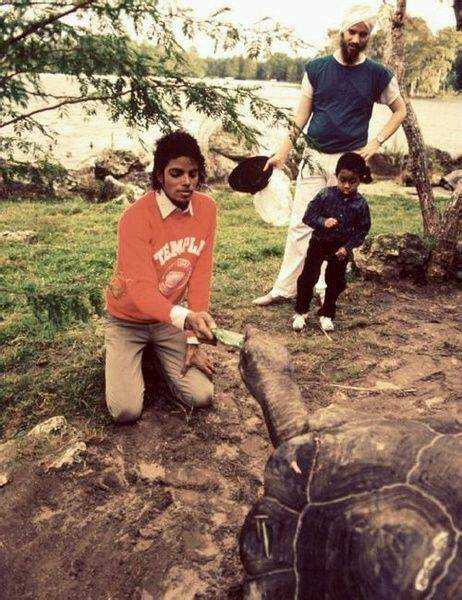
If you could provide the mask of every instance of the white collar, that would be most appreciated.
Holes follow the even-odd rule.
[[[190,201],[187,207],[183,211],[174,205],[162,189],[158,191],[156,189],[156,197],[162,219],[166,219],[169,215],[178,210],[181,214],[193,216],[192,202]]]
[[[356,66],[363,63],[366,59],[366,55],[364,53],[360,53],[360,54],[357,61],[353,64],[348,64],[344,62],[342,56],[341,51],[342,50],[338,49],[334,52],[333,56],[337,61],[338,62],[344,66]]]

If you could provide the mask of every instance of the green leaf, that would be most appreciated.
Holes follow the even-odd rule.
[[[224,329],[217,328],[212,331],[217,340],[226,345],[241,349],[244,344],[244,335],[239,333]]]

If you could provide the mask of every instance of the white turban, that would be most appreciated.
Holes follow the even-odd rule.
[[[370,34],[374,27],[377,16],[376,10],[371,6],[367,4],[359,4],[352,6],[345,14],[340,29],[341,32],[345,32],[350,28],[360,23],[364,23],[367,27]]]

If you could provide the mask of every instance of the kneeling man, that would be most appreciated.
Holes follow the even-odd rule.
[[[212,377],[213,366],[198,342],[198,337],[213,339],[214,320],[208,313],[212,266],[212,256],[216,225],[216,204],[210,197],[195,190],[205,179],[205,162],[196,140],[184,131],[178,131],[160,138],[155,149],[152,182],[153,188],[125,211],[119,222],[117,255],[115,272],[106,292],[108,314],[105,339],[106,351],[106,402],[113,419],[119,422],[130,422],[139,418],[143,408],[144,384],[141,366],[143,348],[149,343],[153,344],[161,368],[176,398],[189,407],[205,407],[211,402],[213,391]],[[188,309],[180,304],[187,297]]]

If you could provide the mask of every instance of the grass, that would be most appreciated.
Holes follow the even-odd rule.
[[[0,358],[0,431],[12,435],[51,415],[77,416],[92,423],[106,423],[104,406],[103,323],[95,314],[89,320],[67,319],[65,327],[57,329],[42,315],[35,314],[24,292],[31,283],[41,290],[76,290],[90,288],[102,291],[112,271],[115,256],[116,226],[123,207],[115,204],[93,205],[77,200],[67,202],[1,202],[0,230],[32,229],[38,234],[32,243],[0,242],[0,343],[3,349]],[[248,321],[279,334],[285,334],[292,309],[288,304],[279,306],[269,314],[251,306],[250,299],[270,288],[282,258],[286,230],[264,224],[257,215],[248,196],[226,192],[214,193],[219,205],[219,220],[211,312],[221,326],[240,330]],[[421,217],[416,199],[394,195],[389,197],[368,196],[373,220],[372,234],[387,233],[421,232]],[[287,344],[294,353],[304,353],[315,372],[335,359],[335,352],[326,337],[296,339],[291,333]],[[338,373],[339,381],[357,377],[357,373],[347,369]],[[359,334],[352,331],[349,340],[354,344]],[[351,318],[355,315],[355,306],[350,306]],[[315,351],[319,360],[309,359]],[[363,308],[355,316],[363,317]]]

